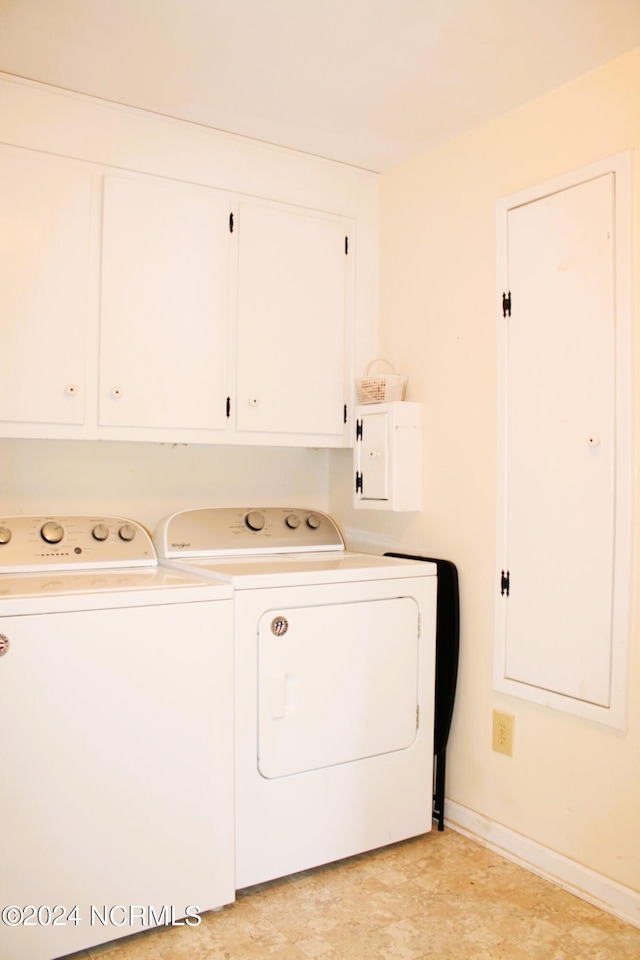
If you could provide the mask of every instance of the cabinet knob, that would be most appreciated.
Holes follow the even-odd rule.
[[[11,531],[8,527],[2,526],[0,529],[0,545],[4,545],[10,542],[12,536]]]
[[[259,397],[255,396],[249,398],[248,402],[250,406],[254,407],[258,406],[260,401]]]
[[[589,435],[587,441],[589,446],[591,447],[600,446],[601,438],[599,434],[594,433]]]
[[[78,386],[72,383],[68,383],[65,388],[65,394],[71,397],[76,396],[78,392]]]
[[[122,388],[118,386],[114,386],[111,390],[111,396],[115,399],[120,399],[123,394]]]

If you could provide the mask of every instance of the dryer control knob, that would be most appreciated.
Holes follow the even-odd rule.
[[[289,514],[286,518],[286,526],[292,530],[298,529],[300,523],[300,519],[297,515],[293,514]]]
[[[2,526],[4,527],[0,527],[0,545],[6,544],[10,542],[12,534],[9,528]]]
[[[265,518],[263,514],[257,511],[252,511],[246,516],[245,521],[246,526],[251,530],[257,532],[263,529],[265,525]]]
[[[309,528],[314,530],[319,528],[321,523],[321,519],[318,515],[314,514],[310,514],[307,519],[307,524]]]
[[[119,535],[122,540],[126,542],[132,541],[134,539],[136,532],[135,527],[131,524],[124,524],[119,530]]]
[[[109,531],[108,527],[104,524],[100,523],[95,526],[92,531],[92,535],[96,541],[103,541],[107,540],[109,535]]]
[[[41,536],[44,541],[48,543],[55,544],[60,542],[64,535],[64,529],[60,524],[54,521],[47,521],[41,529]]]

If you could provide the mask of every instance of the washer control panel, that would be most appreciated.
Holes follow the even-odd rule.
[[[151,537],[142,525],[127,518],[84,516],[48,517],[0,517],[0,573],[18,573],[48,570],[68,570],[88,568],[104,568],[157,565],[157,558]]]
[[[304,508],[251,507],[247,508],[208,508],[183,511],[164,518],[154,533],[154,544],[160,558],[203,557],[226,555],[247,555],[267,553],[291,553],[313,551],[344,550],[344,542],[336,522],[328,514]]]

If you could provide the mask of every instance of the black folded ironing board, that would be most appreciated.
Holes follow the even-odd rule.
[[[437,822],[439,831],[444,830],[444,813],[446,748],[453,714],[459,657],[459,630],[460,624],[458,575],[456,566],[450,561],[430,557],[388,552],[385,556],[432,562],[437,565],[438,586],[437,591],[435,687],[434,750],[435,763],[433,801],[433,817]]]

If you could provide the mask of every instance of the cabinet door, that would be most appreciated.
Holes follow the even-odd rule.
[[[0,312],[2,319],[2,349],[0,353],[0,415],[4,421],[55,424],[82,424],[84,420],[87,341],[87,305],[90,246],[91,194],[91,172],[77,164],[25,151],[3,149],[0,153]]]
[[[357,500],[367,500],[388,501],[389,495],[389,413],[368,412],[361,415],[360,438],[356,444],[355,449],[357,472],[360,476],[360,491],[356,495]]]
[[[239,204],[238,229],[237,386],[236,426],[238,430],[322,436],[340,441],[345,434],[347,301],[346,221],[298,208],[244,201]]]
[[[622,322],[622,288],[616,305],[616,248],[620,256],[624,239],[616,230],[615,208],[616,175],[609,171],[514,205],[506,214],[507,289],[511,292],[511,315],[502,319],[502,401],[504,498],[500,508],[499,563],[505,570],[498,605],[497,688],[607,722],[620,721],[619,675],[625,640],[620,587],[628,581],[628,564],[620,551],[619,524],[624,518],[624,498],[620,497],[625,463],[624,398],[617,381],[623,378],[615,348],[625,350]]]
[[[165,428],[223,429],[226,425],[227,310],[229,225],[229,204],[225,195],[214,190],[158,178],[106,175],[104,188],[100,352],[99,425]]]
[[[414,402],[392,401],[387,403],[357,406],[355,410],[356,424],[354,451],[355,473],[354,504],[357,508],[380,509],[394,511],[416,511],[421,509],[422,470],[420,405]]]

